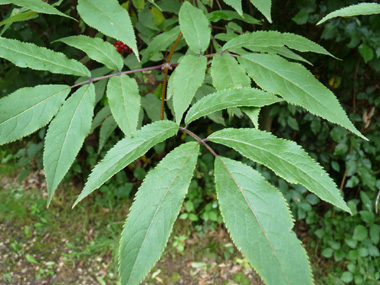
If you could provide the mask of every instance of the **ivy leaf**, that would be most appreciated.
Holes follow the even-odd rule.
[[[330,13],[321,19],[317,24],[318,26],[326,21],[336,17],[348,17],[362,15],[366,15],[379,14],[380,12],[380,4],[374,3],[359,3],[361,4],[352,5],[335,11],[331,13]]]
[[[187,114],[185,119],[185,123],[188,124],[203,116],[207,115],[220,110],[232,107],[240,107],[245,106],[256,107],[260,107],[268,105],[281,101],[278,97],[258,89],[252,88],[242,88],[238,89],[229,89],[217,92],[206,96],[200,100],[195,103],[189,110]]]
[[[117,127],[117,124],[113,116],[108,116],[104,121],[100,128],[99,135],[99,140],[98,155],[102,149],[110,136]]]
[[[42,1],[43,0],[0,0],[0,5],[11,4],[27,8],[31,10],[39,13],[46,14],[57,15],[69,18],[75,20],[75,19],[61,12],[52,6],[47,3]]]
[[[85,139],[89,133],[92,119],[95,102],[95,89],[93,84],[80,87],[64,104],[56,116],[52,121],[47,132],[45,140],[45,147],[43,155],[44,168],[46,177],[48,192],[48,206],[50,203],[54,193],[59,184],[69,169],[82,146]]]
[[[215,132],[208,137],[210,141],[228,146],[232,148],[248,158],[265,166],[271,169],[278,175],[290,183],[297,183],[302,185],[322,199],[350,213],[352,213],[341,196],[334,182],[322,168],[319,164],[314,161],[303,149],[294,142],[280,139],[269,133],[253,129],[225,129]]]
[[[56,114],[62,103],[70,92],[69,86],[65,85],[39,85],[35,87],[22,88],[7,96],[0,99],[0,145],[20,139],[25,136],[30,134],[46,125],[52,118]]]
[[[241,35],[230,40],[223,46],[222,50],[232,50],[245,47],[243,48],[250,49],[255,51],[259,48],[279,48],[287,46],[288,48],[296,50],[302,52],[312,52],[326,55],[334,57],[331,53],[329,53],[326,49],[314,42],[306,38],[296,34],[288,33],[283,33],[276,31],[255,31],[257,32],[248,33]]]
[[[23,42],[16,40],[4,38],[0,38],[0,57],[8,60],[17,66],[22,67],[26,67],[37,70],[45,70],[53,73],[74,75],[91,77],[90,71],[80,62],[72,59],[68,59],[64,54],[52,51],[52,50],[29,43]]]
[[[294,225],[287,203],[281,193],[270,184],[255,170],[239,162],[219,156],[215,161],[215,175],[216,189],[221,212],[227,228],[235,244],[244,254],[266,284],[312,284],[311,270],[306,253],[292,229]]]
[[[119,4],[117,0],[78,0],[78,4],[77,8],[78,12],[86,24],[98,30],[106,35],[114,38],[124,43],[129,46],[138,58],[138,52],[136,40],[132,24],[128,12]]]
[[[121,70],[124,65],[123,59],[114,46],[108,42],[106,42],[99,38],[92,38],[87,36],[81,35],[76,36],[72,36],[63,38],[58,40],[68,45],[81,50],[84,52],[92,59],[107,66],[111,70]]]
[[[108,151],[106,155],[102,161],[98,163],[92,171],[86,183],[84,188],[72,207],[74,207],[79,202],[98,188],[115,174],[144,154],[152,147],[158,143],[174,135],[178,130],[178,125],[171,121],[162,120],[162,121],[155,122],[145,126],[136,132],[132,138],[125,138],[118,142],[112,149]]]
[[[175,220],[178,215],[189,186],[195,167],[199,151],[199,144],[196,142],[189,142],[178,147],[169,153],[157,166],[154,170],[150,171],[137,193],[135,200],[123,230],[121,237],[119,253],[120,275],[121,284],[139,284],[149,272],[161,255],[167,242]]]
[[[181,122],[182,117],[184,113],[189,106],[197,90],[202,84],[205,77],[205,72],[207,65],[207,61],[206,57],[202,57],[190,55],[185,55],[182,59],[180,63],[177,67],[173,80],[169,82],[170,84],[171,93],[173,97],[173,104],[177,125]]]
[[[179,26],[177,26],[172,29],[171,30],[158,35],[149,43],[147,48],[142,52],[142,58],[141,63],[145,63],[156,53],[163,50],[167,49],[171,43],[172,44],[176,40],[180,32],[180,30]]]
[[[113,115],[115,120],[120,128],[122,130],[126,137],[130,137],[136,130],[140,108],[140,100],[139,89],[136,80],[125,75],[110,78],[107,88],[107,96],[109,100],[109,104]]]
[[[219,91],[225,89],[233,88],[250,87],[251,85],[251,80],[246,73],[244,68],[237,63],[236,59],[229,55],[218,55],[213,57],[211,69],[211,75],[213,79],[213,84],[215,88]]]
[[[297,63],[292,63],[276,55],[256,54],[248,54],[238,58],[240,63],[245,67],[248,73],[252,78],[260,87],[269,92],[281,95],[287,101],[291,103],[302,107],[314,114],[344,127],[360,137],[367,140],[353,125],[340,105],[337,99],[331,91],[317,80],[305,67]]]
[[[272,1],[270,0],[250,0],[251,3],[263,14],[270,23],[272,23],[271,16],[271,9]]]
[[[211,31],[208,20],[201,10],[195,7],[188,2],[185,2],[181,7],[179,14],[179,20],[180,28],[182,32],[187,43],[192,51],[197,54],[202,54],[206,50],[208,46],[210,41]]]
[[[243,15],[242,6],[241,0],[223,0],[225,3],[235,9],[238,13],[238,14],[242,16]]]

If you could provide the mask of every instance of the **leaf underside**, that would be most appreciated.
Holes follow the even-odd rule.
[[[311,113],[344,127],[360,137],[367,140],[353,125],[342,108],[334,94],[314,77],[305,67],[297,63],[291,63],[277,55],[257,54],[248,54],[238,58],[239,62],[246,68],[249,76],[262,88],[270,93],[277,94],[281,96],[290,103],[303,107]]]
[[[78,4],[77,9],[79,14],[86,24],[98,30],[106,35],[121,41],[130,47],[138,59],[138,52],[136,40],[132,24],[128,12],[119,4],[117,0],[78,0]]]
[[[81,76],[86,76],[90,77],[91,75],[90,71],[81,63],[73,59],[68,59],[64,54],[47,49],[33,44],[5,38],[0,38],[0,57],[8,60],[17,66],[22,67],[26,67],[37,70],[45,70],[53,73],[74,75]]]
[[[93,38],[83,35],[79,35],[77,36],[72,36],[59,39],[58,41],[62,42],[68,45],[83,51],[92,59],[107,66],[111,70],[122,70],[124,63],[123,59],[112,44],[106,42],[99,38]]]
[[[0,145],[20,139],[25,136],[30,134],[48,124],[52,117],[56,114],[62,103],[70,92],[69,86],[63,85],[39,85],[35,87],[22,88],[7,96],[0,99]]]
[[[203,116],[208,115],[217,111],[232,107],[241,107],[245,106],[254,107],[261,107],[273,104],[282,100],[276,96],[258,89],[252,88],[242,88],[238,89],[228,89],[211,94],[208,95],[203,98],[195,103],[189,110],[187,114],[185,119],[185,123],[188,124]]]
[[[45,140],[45,147],[43,155],[44,169],[46,177],[48,192],[48,206],[56,189],[74,161],[86,138],[90,131],[95,101],[95,89],[93,84],[80,87],[64,104],[56,116],[52,121],[47,132]]]
[[[207,61],[206,57],[202,57],[190,55],[185,55],[176,69],[173,80],[169,81],[171,91],[173,98],[173,104],[175,116],[177,124],[181,122],[183,114],[189,106],[195,94],[198,89],[202,84],[205,77],[205,72],[207,65]]]
[[[331,13],[330,13],[321,19],[317,24],[318,25],[319,25],[328,20],[337,17],[349,17],[353,16],[364,15],[379,14],[380,12],[380,4],[376,3],[359,3],[361,4],[352,5],[338,10]]]
[[[195,7],[188,2],[183,3],[179,12],[179,22],[181,31],[190,49],[196,54],[200,54],[204,52],[207,48],[209,44],[211,35],[211,31],[208,20],[201,10]]]
[[[313,160],[300,146],[293,142],[278,138],[271,134],[263,131],[252,129],[223,129],[212,134],[208,137],[210,141],[228,146],[242,154],[242,155],[271,169],[278,175],[290,183],[297,183],[302,185],[322,199],[350,213],[350,210],[341,196],[338,189],[333,181],[318,163]]]
[[[244,254],[255,270],[268,285],[293,284],[305,285],[312,284],[311,271],[305,250],[292,230],[293,222],[286,202],[281,193],[265,180],[259,173],[248,166],[224,157],[218,157],[215,161],[215,177],[216,187],[221,213],[227,228],[235,244]]]
[[[138,191],[121,236],[119,255],[120,274],[121,284],[139,284],[149,272],[161,255],[166,245],[174,223],[186,194],[194,171],[199,151],[199,144],[196,142],[190,142],[181,145],[172,151],[149,173]]]
[[[126,137],[130,137],[136,130],[137,126],[140,108],[140,101],[139,88],[135,79],[131,78],[126,75],[122,75],[110,78],[107,88],[107,96],[109,100],[109,104],[113,115],[115,120],[120,128],[122,130]]]
[[[86,183],[84,188],[74,204],[73,207],[99,187],[114,175],[125,167],[144,154],[152,147],[158,143],[174,135],[178,130],[178,125],[171,121],[162,120],[145,126],[136,132],[132,138],[125,138],[118,142],[114,147],[109,150],[103,160],[97,164],[91,173]]]

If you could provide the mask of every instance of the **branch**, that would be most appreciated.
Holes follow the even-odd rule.
[[[179,127],[179,131],[180,130],[188,134],[198,141],[199,143],[203,145],[216,157],[220,156],[206,143],[208,140],[208,138],[204,139],[202,139],[198,136],[189,130],[187,129],[187,125],[185,128],[181,127]]]

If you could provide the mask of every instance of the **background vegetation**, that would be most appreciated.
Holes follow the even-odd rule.
[[[308,54],[307,58],[313,65],[309,68],[315,76],[334,92],[355,125],[369,139],[367,143],[344,130],[291,105],[277,104],[263,110],[260,119],[261,128],[272,132],[279,137],[291,139],[301,145],[328,171],[342,191],[354,216],[336,210],[302,187],[289,184],[264,168],[256,166],[270,182],[279,188],[288,201],[295,218],[297,235],[307,245],[317,283],[337,284],[342,283],[377,284],[380,279],[380,219],[379,215],[380,167],[380,150],[378,109],[380,105],[379,89],[380,53],[380,19],[379,15],[334,19],[320,26],[315,25],[327,13],[357,1],[328,0],[316,1],[273,1],[271,29],[299,34],[317,42],[342,60]],[[45,207],[46,192],[41,173],[44,129],[18,142],[2,147],[0,151],[2,181],[1,186],[0,201],[7,201],[0,205],[0,225],[6,234],[0,246],[0,251],[14,257],[0,263],[3,280],[12,283],[22,270],[17,262],[24,261],[33,266],[29,274],[36,280],[54,281],[57,266],[62,262],[68,269],[82,264],[87,268],[98,268],[98,272],[91,273],[97,282],[116,282],[114,255],[123,221],[136,191],[146,174],[177,142],[173,140],[159,145],[119,174],[72,212],[65,205],[71,205],[82,184],[95,164],[101,159],[109,148],[122,137],[122,133],[103,122],[87,139],[76,161],[65,179],[65,185],[58,190],[48,211]],[[235,272],[231,270],[226,280],[240,284],[248,284],[258,280],[230,242],[223,234],[222,221],[218,208],[212,175],[207,174],[214,168],[212,154],[204,154],[199,162],[199,168],[193,180],[169,247],[163,260],[187,258],[191,269],[195,272],[200,268],[208,272],[214,263],[240,267]],[[82,53],[59,42],[51,42],[68,35],[80,34],[95,35],[96,31],[64,18],[46,15],[40,15],[27,21],[12,24],[3,34],[7,37],[22,40],[63,52],[73,58],[81,59],[87,66],[96,67],[96,63],[84,58]],[[160,24],[166,12],[178,9],[178,3],[174,0],[165,6],[158,4],[163,9],[163,13],[144,0],[136,0],[131,3],[121,1],[129,11],[139,38],[139,49],[145,49],[147,41],[163,29]],[[54,75],[19,68],[0,58],[0,96],[6,95],[21,87],[47,83],[71,83],[64,75]],[[136,78],[146,101],[144,122],[159,119],[159,103],[154,104],[160,95],[163,76],[160,71],[140,75]],[[264,20],[261,25],[248,26],[239,20],[227,21],[220,20],[214,25],[229,32],[269,29],[269,24]],[[166,268],[173,263],[168,262],[151,273],[151,282],[175,282],[185,277],[176,275]],[[207,124],[195,125],[201,135],[221,128],[217,117]],[[252,124],[248,118],[237,113],[230,117],[230,124],[242,127]],[[76,18],[75,1],[63,1],[59,9]],[[246,13],[261,20],[262,16],[247,3]],[[137,65],[132,56],[125,52],[125,64],[131,68]],[[7,18],[12,9],[10,4],[0,10],[2,20]],[[157,53],[152,60],[162,61],[164,54]],[[100,258],[97,267],[91,262],[97,254]],[[108,102],[103,97],[101,106],[106,109]],[[213,238],[202,240],[207,234]],[[15,174],[20,184],[14,183]],[[159,270],[168,272],[154,275]],[[65,254],[57,253],[63,247]],[[202,247],[195,245],[200,239]],[[98,275],[101,269],[107,273]],[[184,135],[181,140],[188,140]],[[184,253],[191,251],[191,256]]]

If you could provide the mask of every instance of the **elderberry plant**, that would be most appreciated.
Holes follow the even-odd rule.
[[[137,284],[143,280],[162,254],[187,191],[197,163],[200,146],[206,147],[215,157],[215,182],[220,209],[226,227],[236,245],[267,284],[312,284],[313,280],[307,254],[292,229],[293,221],[284,197],[255,170],[249,166],[216,153],[210,143],[220,144],[231,148],[250,160],[266,166],[288,182],[302,185],[322,199],[349,213],[349,209],[332,179],[303,149],[294,142],[282,139],[257,128],[225,128],[202,139],[191,130],[192,123],[206,116],[214,120],[224,110],[244,112],[257,124],[260,108],[282,101],[299,106],[318,116],[344,127],[360,137],[366,139],[351,123],[333,93],[319,82],[300,62],[308,63],[299,53],[312,52],[328,56],[333,56],[321,46],[299,35],[272,31],[257,31],[238,34],[228,26],[222,33],[210,24],[221,20],[230,21],[236,19],[251,26],[261,24],[258,20],[243,12],[241,1],[224,0],[219,10],[213,11],[213,5],[197,1],[181,3],[167,0],[147,5],[147,11],[158,13],[168,21],[161,21],[161,32],[150,38],[141,33],[142,48],[138,48],[133,25],[125,5],[116,0],[78,0],[77,9],[81,21],[100,32],[102,36],[93,38],[83,35],[65,37],[59,41],[82,51],[91,59],[103,65],[105,69],[91,71],[80,62],[57,52],[29,43],[7,38],[0,37],[0,57],[10,61],[17,66],[80,77],[73,85],[48,84],[22,88],[0,100],[0,145],[22,138],[49,124],[46,136],[43,157],[48,190],[48,205],[59,184],[71,166],[88,134],[100,123],[108,126],[108,132],[119,126],[125,137],[110,149],[92,171],[74,206],[154,146],[180,132],[190,135],[195,141],[185,143],[172,150],[146,177],[137,193],[121,235],[119,255],[121,284]],[[160,120],[139,128],[139,118],[143,104],[138,85],[132,74],[162,69],[164,77],[160,104]],[[70,17],[57,9],[62,1],[52,5],[40,0],[0,0],[0,4],[12,4],[23,7],[19,14],[11,14],[7,23],[23,20],[39,13]],[[251,0],[252,4],[271,22],[271,0]],[[128,70],[121,54],[129,50],[134,53],[138,68]],[[110,109],[102,109],[93,117],[94,109],[104,92],[104,86]],[[171,50],[162,64],[152,65],[167,50]],[[165,109],[171,111],[173,120],[165,119]],[[205,96],[195,96],[200,89]],[[141,3],[132,1],[138,10]],[[110,39],[118,40],[114,47]],[[206,83],[211,76],[212,84]],[[252,81],[259,87],[254,89]]]

